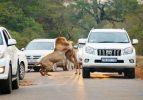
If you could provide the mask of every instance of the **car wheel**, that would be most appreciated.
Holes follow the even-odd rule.
[[[12,89],[18,89],[19,87],[19,66],[17,69],[16,78],[12,83]]]
[[[3,81],[2,82],[2,86],[1,93],[4,94],[10,94],[12,90],[12,71],[11,67],[9,68],[8,79]]]
[[[25,65],[22,63],[20,63],[19,66],[19,79],[22,80],[24,79],[25,73]]]
[[[33,68],[35,72],[39,72],[40,68],[41,67],[33,67]]]
[[[128,68],[130,69],[125,69],[124,74],[125,79],[126,78],[130,78],[131,79],[135,78],[135,69],[133,68]]]
[[[122,72],[118,72],[119,75],[122,75]]]
[[[90,70],[88,68],[84,68],[83,66],[82,71],[82,77],[85,78],[90,78]]]

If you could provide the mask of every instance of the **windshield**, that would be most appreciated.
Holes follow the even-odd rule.
[[[53,50],[54,48],[54,42],[30,42],[26,48],[26,50]]]
[[[129,43],[129,40],[127,34],[124,32],[91,32],[91,33],[88,40],[89,43]]]
[[[3,45],[3,40],[1,32],[0,35],[0,45]]]

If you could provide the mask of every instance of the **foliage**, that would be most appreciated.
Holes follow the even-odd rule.
[[[28,42],[35,38],[55,38],[58,36],[64,36],[67,38],[76,42],[78,38],[88,37],[87,36],[88,34],[90,29],[94,27],[95,28],[123,28],[123,27],[128,31],[131,38],[138,38],[140,43],[136,46],[138,53],[139,54],[143,54],[143,49],[142,45],[143,41],[143,23],[142,25],[143,17],[142,19],[143,13],[143,5],[139,5],[137,1],[138,0],[106,0],[106,2],[102,2],[99,0],[91,0],[91,2],[87,2],[86,0],[71,0],[74,1],[67,6],[64,6],[63,3],[66,0],[0,0],[0,25],[5,27],[9,30],[13,37],[17,39],[18,43],[17,45],[20,49],[21,48],[27,45]]]

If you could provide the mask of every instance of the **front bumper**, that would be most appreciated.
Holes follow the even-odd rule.
[[[8,78],[9,68],[9,60],[8,60],[4,58],[0,59],[0,67],[5,67],[4,70],[5,68],[4,73],[0,73],[0,80],[4,80]]]
[[[119,56],[98,56],[92,55],[86,54],[88,55],[84,55],[82,63],[83,65],[83,67],[87,67],[98,68],[134,68],[136,65],[136,58],[135,54],[131,54]],[[116,58],[117,60],[117,62],[111,63],[112,62],[108,63],[106,61],[106,63],[101,61],[102,58]],[[89,59],[89,61],[87,62],[85,62],[85,59]],[[133,60],[133,62],[130,62],[130,60]]]
[[[27,59],[28,63],[28,65],[36,65],[38,63],[37,59]]]
[[[31,69],[35,67],[39,67],[41,65],[37,65],[38,62],[37,61],[33,61],[33,62],[28,61],[28,69]]]

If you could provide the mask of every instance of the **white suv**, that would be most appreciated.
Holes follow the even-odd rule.
[[[19,50],[16,48],[15,43],[16,45],[16,40],[11,38],[10,34],[9,33],[5,28],[1,27],[0,28],[0,92],[3,93],[9,93],[7,94],[11,93],[12,89],[18,89],[19,87],[19,63],[18,54]]]
[[[88,37],[86,44],[84,47],[83,52],[83,58],[82,62],[83,66],[83,78],[90,78],[90,72],[98,71],[107,72],[117,72],[120,74],[124,73],[124,76],[127,78],[134,78],[135,76],[136,57],[136,54],[135,49],[132,44],[137,44],[138,42],[138,40],[133,38],[132,43],[129,37],[127,32],[123,29],[92,29],[89,34]]]

